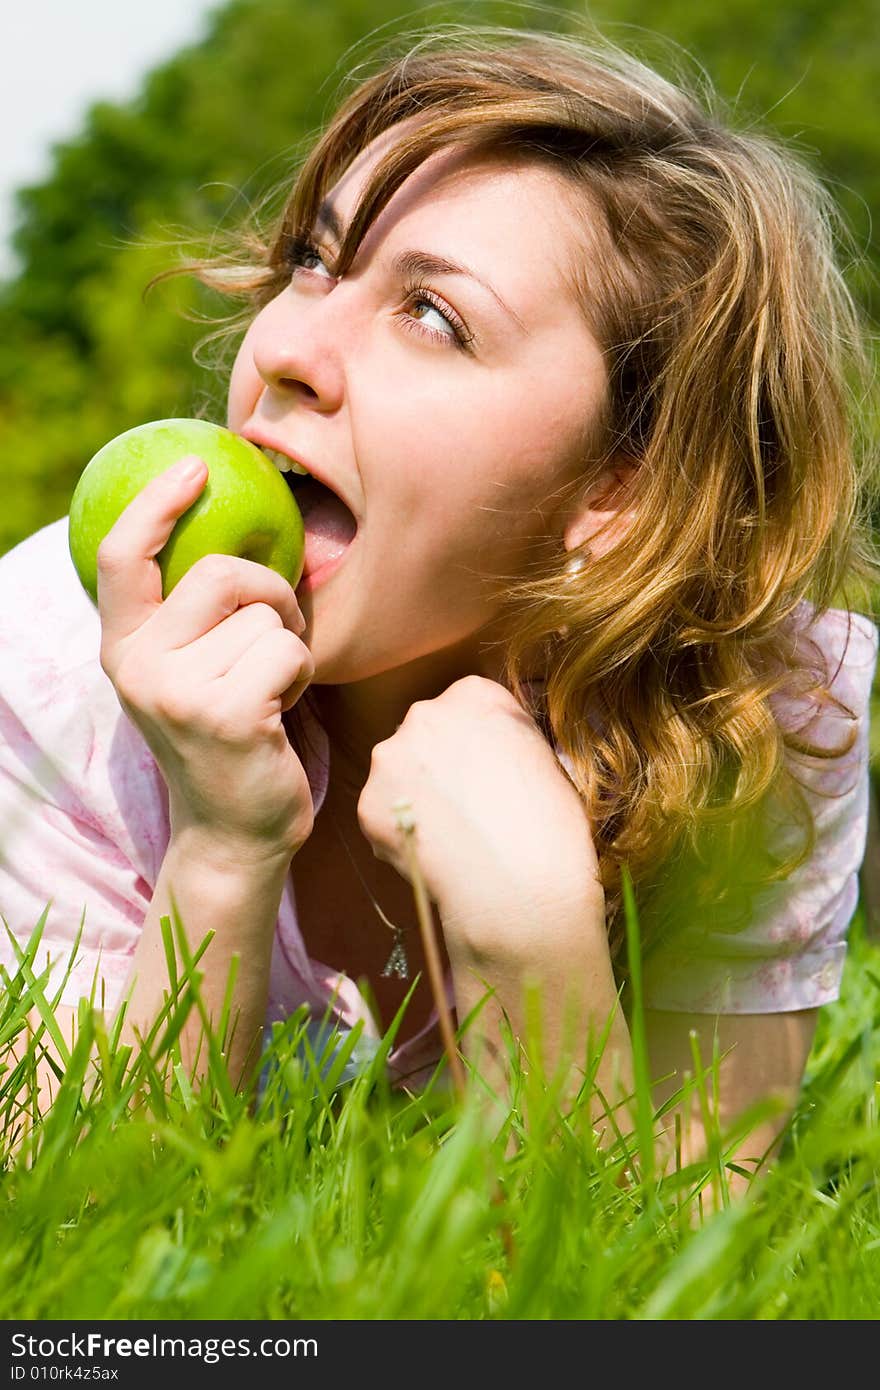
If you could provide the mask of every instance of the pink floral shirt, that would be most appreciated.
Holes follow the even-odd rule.
[[[31,536],[0,559],[0,912],[14,935],[24,942],[48,903],[39,963],[50,957],[59,980],[82,921],[79,952],[61,1001],[70,1004],[89,991],[97,968],[108,1010],[118,1004],[170,836],[165,783],[144,740],[123,713],[99,662],[100,619],[70,565],[65,517]],[[760,1013],[815,1008],[837,997],[866,838],[869,698],[877,655],[877,628],[862,615],[831,609],[804,635],[834,657],[832,691],[855,715],[857,739],[845,757],[813,764],[800,778],[807,786],[817,829],[816,851],[791,877],[762,894],[749,927],[734,935],[720,936],[711,951],[690,952],[685,941],[653,957],[646,979],[646,1004],[657,1009],[704,1013]],[[363,1019],[365,1040],[376,1039],[376,1028],[354,981],[309,956],[298,926],[292,881],[289,875],[278,917],[273,953],[267,1023],[286,1017],[305,1002],[318,1018],[331,1006],[341,1026]],[[833,707],[816,711],[789,705],[777,709],[777,719],[805,726],[806,735],[832,746],[843,740],[852,722]],[[415,1073],[439,1052],[435,1024],[391,1053],[390,1065],[401,1076]],[[309,729],[317,751],[305,765],[317,811],[327,786],[327,745],[319,726]],[[15,952],[3,933],[0,962],[14,972]]]

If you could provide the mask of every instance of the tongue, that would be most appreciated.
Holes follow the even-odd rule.
[[[357,527],[355,519],[346,505],[331,491],[315,481],[310,481],[299,486],[295,493],[305,526],[305,546],[303,574],[308,575],[342,554],[354,537]]]

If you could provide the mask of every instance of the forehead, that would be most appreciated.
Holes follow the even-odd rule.
[[[589,219],[585,214],[585,193],[575,190],[567,176],[536,156],[501,151],[475,153],[453,146],[431,153],[396,191],[367,232],[359,254],[371,257],[387,239],[390,249],[411,246],[464,261],[485,278],[522,314],[544,318],[548,312],[558,315],[565,302],[578,314],[575,286],[591,253]],[[344,228],[382,157],[421,117],[410,118],[388,129],[362,150],[326,196]]]

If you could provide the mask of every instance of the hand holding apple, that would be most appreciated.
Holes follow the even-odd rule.
[[[306,627],[290,582],[265,564],[215,552],[198,558],[163,601],[157,559],[179,520],[205,488],[207,471],[202,459],[189,455],[146,484],[124,510],[100,546],[97,589],[101,631],[100,661],[127,715],[149,745],[168,787],[172,840],[185,837],[189,854],[209,852],[230,864],[275,865],[286,863],[311,832],[313,809],[306,773],[288,739],[281,715],[298,700],[314,675],[314,660],[300,637]]]
[[[281,473],[257,446],[222,427],[203,420],[181,418],[152,421],[121,433],[102,447],[87,464],[74,490],[69,514],[69,546],[75,569],[86,591],[97,602],[97,549],[126,507],[144,486],[185,455],[197,455],[207,463],[209,475],[205,489],[176,525],[157,557],[162,577],[163,593],[166,597],[197,559],[212,552],[258,561],[282,575],[294,587],[301,578],[304,556],[304,529],[301,513]]]

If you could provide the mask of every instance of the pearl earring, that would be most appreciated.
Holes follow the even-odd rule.
[[[573,553],[569,555],[563,567],[563,573],[566,579],[573,579],[588,568],[590,557],[588,553]],[[569,624],[562,624],[556,633],[559,637],[564,638],[569,635],[570,629]]]

